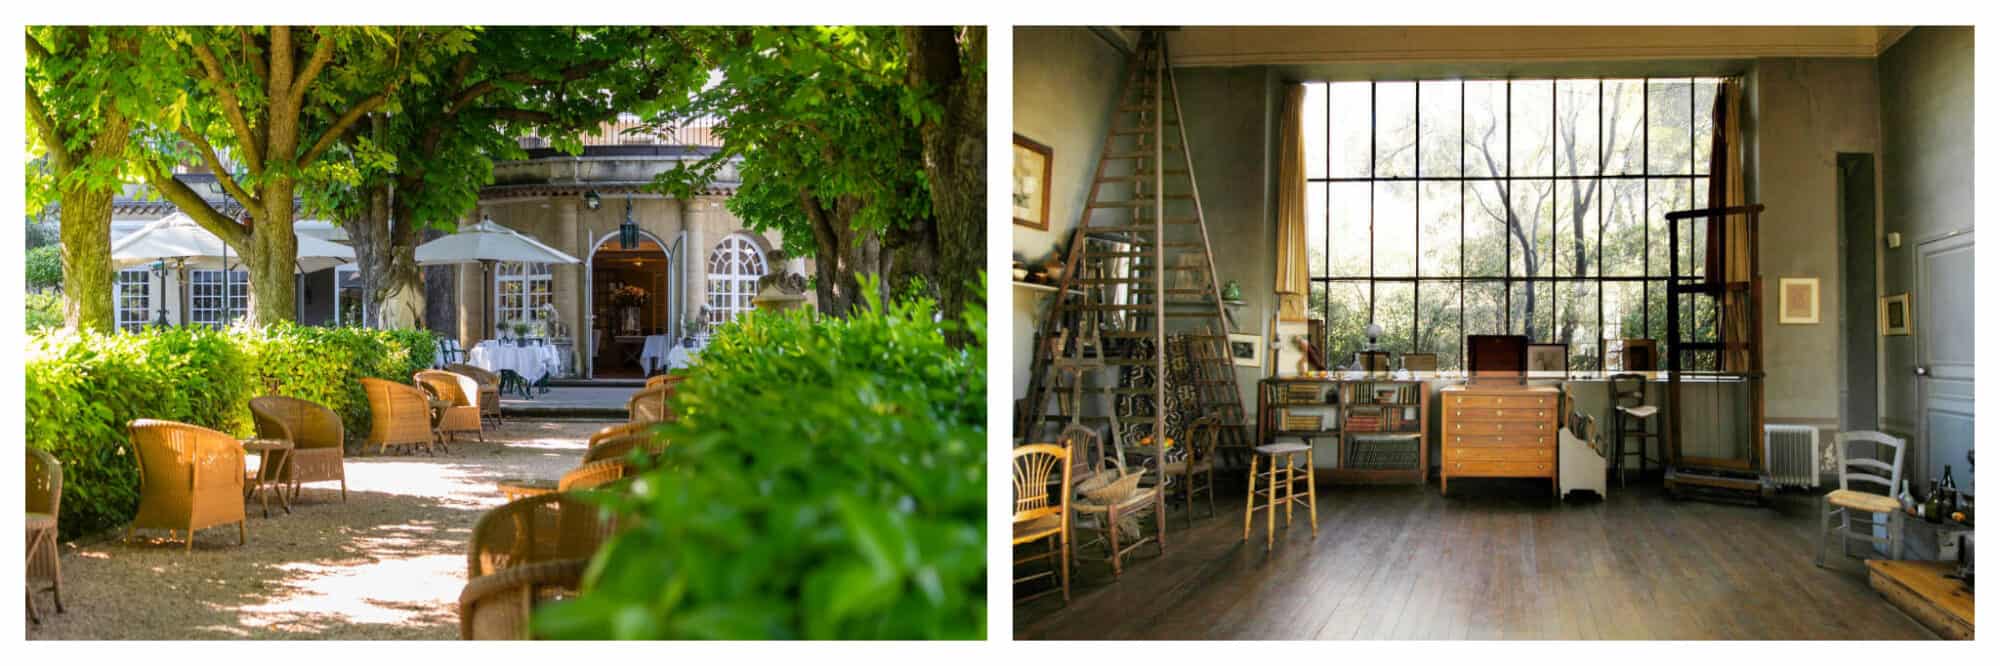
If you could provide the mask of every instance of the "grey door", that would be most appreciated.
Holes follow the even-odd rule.
[[[1945,465],[1949,465],[1960,490],[1973,493],[1973,477],[1970,466],[1974,429],[1974,342],[1975,318],[1973,232],[1965,232],[1924,242],[1917,247],[1916,282],[1911,299],[1911,318],[1915,325],[1919,427],[1926,479],[1941,479]]]

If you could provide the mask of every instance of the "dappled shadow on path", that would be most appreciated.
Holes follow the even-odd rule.
[[[348,500],[342,504],[337,483],[308,485],[287,515],[275,506],[268,520],[254,502],[250,506],[249,543],[239,547],[234,526],[198,532],[192,554],[179,537],[169,540],[164,531],[143,531],[130,544],[120,542],[121,531],[62,545],[66,614],[47,614],[42,625],[28,625],[30,639],[456,639],[457,597],[465,581],[465,543],[478,514],[503,502],[493,482],[511,477],[554,478],[579,462],[588,434],[604,424],[509,421],[505,427],[487,431],[488,442],[462,441],[447,456],[367,456],[347,458]]]

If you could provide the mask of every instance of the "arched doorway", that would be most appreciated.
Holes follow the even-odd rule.
[[[590,330],[584,333],[589,343],[585,364],[592,378],[640,378],[646,376],[641,357],[647,336],[671,336],[679,327],[674,319],[676,308],[675,274],[672,268],[674,247],[648,232],[640,231],[634,248],[621,248],[617,232],[606,234],[593,245],[586,267],[588,277],[586,301]]]

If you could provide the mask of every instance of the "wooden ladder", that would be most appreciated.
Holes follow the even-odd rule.
[[[1167,339],[1170,332],[1189,338],[1187,354],[1200,415],[1218,414],[1225,424],[1222,448],[1247,447],[1246,416],[1227,344],[1228,319],[1224,311],[1176,87],[1161,33],[1147,30],[1131,56],[1094,173],[1086,205],[1071,238],[1059,288],[1036,334],[1028,388],[1015,432],[1031,440],[1068,423],[1113,423],[1112,445],[1121,452],[1127,445],[1115,419],[1118,396],[1152,395],[1151,433],[1166,430]],[[1095,339],[1102,369],[1121,374],[1126,367],[1150,367],[1152,372],[1133,386],[1119,387],[1117,378],[1091,383],[1064,375],[1075,365],[1064,358],[1083,356],[1079,328]],[[1114,416],[1083,416],[1083,393],[1101,395]],[[1068,400],[1049,400],[1066,388],[1075,398]],[[1077,342],[1074,352],[1063,348]]]

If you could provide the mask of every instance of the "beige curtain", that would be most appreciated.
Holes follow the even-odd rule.
[[[1307,300],[1309,285],[1305,221],[1305,205],[1306,183],[1302,126],[1304,84],[1291,84],[1286,87],[1280,122],[1279,188],[1277,207],[1278,234],[1275,291],[1279,296],[1279,320],[1284,321],[1304,321],[1307,317]]]
[[[1729,78],[1719,86],[1714,109],[1714,131],[1708,206],[1716,208],[1746,204],[1742,173],[1741,140],[1741,79]],[[1726,249],[1726,256],[1712,251],[1708,255],[1705,268],[1712,281],[1718,277],[1731,283],[1750,280],[1750,249],[1747,215],[1727,216],[1722,224],[1711,224],[1709,228],[1709,248],[1721,247]],[[1724,318],[1728,328],[1726,334],[1729,341],[1745,341],[1749,334],[1746,307],[1742,293],[1724,292],[1724,310],[1732,315]],[[1723,355],[1725,371],[1745,371],[1749,369],[1747,349],[1732,349]]]

